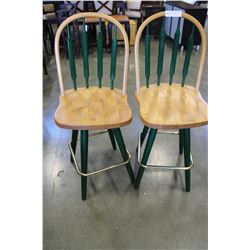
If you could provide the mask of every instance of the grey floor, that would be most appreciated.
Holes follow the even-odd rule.
[[[88,178],[88,196],[85,202],[81,201],[80,184],[80,178],[76,173],[69,159],[69,152],[67,144],[70,139],[71,131],[56,127],[53,116],[58,103],[59,91],[55,61],[53,56],[48,65],[48,76],[44,76],[43,83],[43,185],[43,249],[207,249],[208,241],[208,213],[207,209],[208,201],[208,193],[207,126],[191,129],[191,145],[195,167],[192,171],[191,192],[187,194],[184,190],[184,171],[145,171],[139,190],[135,190],[130,183],[125,166],[97,175]],[[135,87],[134,56],[133,47],[131,47],[128,83],[128,101],[133,111],[133,123],[121,129],[127,147],[132,155],[132,169],[137,172],[135,151],[137,143],[137,136],[143,126],[138,115],[138,108],[134,96]],[[119,152],[113,151],[107,133],[96,137],[91,137],[89,141],[89,169],[96,169],[122,160]],[[149,163],[174,165],[178,162],[178,137],[171,135],[158,135],[151,153]],[[158,42],[152,40],[151,59],[151,81],[156,82],[156,71]],[[116,87],[121,87],[123,63],[123,47],[118,48]],[[194,49],[189,74],[187,81],[194,85],[199,54]],[[90,83],[97,85],[96,68],[96,50],[92,50],[90,54]],[[110,55],[104,52],[104,85],[108,86],[110,59]],[[207,100],[207,61],[206,63],[200,90],[205,100]],[[174,81],[179,83],[181,75],[181,68],[185,54],[180,52]],[[66,87],[72,87],[68,72],[68,63],[64,58],[62,61]],[[78,84],[83,84],[81,60],[77,60]],[[171,41],[166,48],[165,53],[166,65],[169,65],[171,54]],[[162,77],[162,82],[166,82],[168,75],[168,66],[165,66],[166,70]],[[144,79],[144,64],[141,62],[141,79]],[[142,62],[144,55],[144,47],[141,45],[140,52]],[[77,158],[81,157],[77,148]]]

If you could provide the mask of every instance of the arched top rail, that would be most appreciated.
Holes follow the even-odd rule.
[[[139,46],[141,35],[145,27],[151,22],[158,18],[163,17],[183,17],[183,18],[188,20],[194,24],[198,30],[200,34],[201,38],[201,52],[198,70],[196,82],[196,86],[195,90],[197,94],[198,93],[200,85],[202,73],[204,65],[206,52],[207,41],[206,40],[206,34],[202,26],[199,21],[192,16],[186,13],[184,13],[180,11],[162,11],[151,16],[144,21],[138,29],[135,41],[135,48],[134,46],[135,54],[135,62],[136,84],[136,93],[139,94],[140,88],[140,76],[139,55]]]
[[[75,20],[83,18],[91,17],[100,18],[104,19],[112,23],[118,27],[121,32],[122,33],[125,45],[125,51],[124,66],[123,83],[122,92],[124,96],[126,94],[127,80],[128,69],[129,49],[129,44],[128,37],[124,28],[121,23],[112,17],[102,13],[90,12],[81,12],[83,13],[78,13],[73,15],[69,17],[61,23],[61,24],[57,30],[55,38],[55,53],[56,63],[57,69],[61,95],[64,95],[64,84],[62,75],[60,58],[59,43],[61,34],[63,30],[67,25]]]

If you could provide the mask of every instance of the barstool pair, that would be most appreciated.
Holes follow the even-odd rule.
[[[132,120],[132,112],[127,101],[126,93],[129,56],[129,44],[126,32],[122,25],[116,19],[104,14],[91,12],[75,14],[64,21],[57,30],[55,41],[55,52],[58,75],[61,94],[58,107],[55,113],[55,121],[58,127],[72,130],[72,139],[69,145],[71,156],[71,161],[74,165],[77,172],[81,177],[82,200],[86,200],[87,188],[87,177],[125,164],[131,182],[138,188],[140,184],[145,168],[153,167],[172,169],[181,169],[185,170],[186,191],[190,191],[190,170],[193,166],[190,148],[190,128],[207,125],[207,104],[203,99],[199,91],[206,50],[206,37],[204,29],[198,21],[188,14],[177,11],[165,11],[152,15],[142,23],[137,32],[135,43],[136,98],[140,108],[140,117],[145,126],[139,136],[138,143],[138,155],[139,169],[135,179],[130,162],[131,156],[125,145],[120,128],[129,124]],[[97,66],[98,86],[89,86],[89,64],[88,57],[87,36],[84,24],[81,32],[83,65],[83,69],[86,87],[78,87],[76,81],[76,71],[73,41],[69,24],[78,19],[84,19],[88,17],[96,17],[113,23],[114,28],[111,51],[110,78],[110,87],[102,87],[103,67],[103,35],[100,27],[98,31],[98,49]],[[166,130],[178,128],[179,132],[171,132],[179,135],[180,154],[184,151],[185,166],[175,167],[158,166],[146,165],[157,133],[162,133],[157,129]],[[94,134],[108,132],[114,151],[117,143],[124,161],[93,172],[88,172],[88,139],[90,130],[105,130]],[[161,83],[161,78],[163,66],[165,39],[164,19],[169,17],[180,18],[175,33],[169,74],[170,78],[168,83]],[[150,74],[150,40],[148,24],[158,18],[163,18],[163,22],[159,40],[157,75],[157,84],[149,84]],[[182,74],[182,83],[173,83],[173,78],[175,71],[180,33],[180,27],[183,23],[183,17],[194,25],[188,41]],[[189,85],[184,85],[189,68],[195,31],[195,25],[200,34],[202,47],[196,84],[195,88]],[[60,59],[59,42],[61,34],[65,27],[67,27],[67,41],[71,76],[74,88],[65,91],[63,81]],[[125,45],[123,80],[122,90],[114,88],[114,84],[116,69],[117,45],[117,27],[122,34]],[[145,65],[146,87],[140,87],[139,46],[141,35],[146,25],[145,48]],[[77,141],[79,130],[80,136],[81,167],[80,168],[75,157]],[[148,133],[148,137],[142,157],[140,157],[141,147]]]

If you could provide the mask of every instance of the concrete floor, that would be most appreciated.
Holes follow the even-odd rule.
[[[191,193],[184,192],[184,171],[145,171],[139,190],[135,190],[130,183],[125,166],[97,175],[88,178],[88,196],[85,202],[81,201],[80,179],[69,160],[70,155],[67,144],[71,136],[71,131],[58,128],[54,122],[53,115],[58,104],[59,88],[54,57],[48,65],[48,76],[44,76],[43,83],[44,92],[43,113],[43,236],[43,249],[207,249],[208,243],[208,226],[207,201],[208,193],[207,126],[191,129],[191,144],[193,157],[196,167],[192,169]],[[131,163],[135,173],[137,172],[135,151],[137,144],[137,135],[143,126],[139,118],[137,105],[134,96],[135,87],[134,56],[133,47],[131,47],[128,83],[128,101],[133,111],[133,123],[121,129],[127,147],[132,155]],[[122,160],[119,151],[113,151],[107,133],[96,137],[91,137],[89,141],[89,169],[96,169]],[[149,163],[169,164],[177,164],[178,154],[178,137],[173,135],[158,135],[151,153]],[[156,83],[156,73],[158,42],[152,40],[151,59],[151,81]],[[116,87],[121,87],[123,63],[123,47],[118,48]],[[193,60],[187,82],[194,86],[199,55],[193,50]],[[108,86],[110,60],[110,55],[104,52],[104,85]],[[207,100],[207,61],[206,63],[200,90],[205,100]],[[63,58],[62,64],[66,86],[72,88],[71,81],[68,75],[68,62]],[[180,81],[184,53],[178,58],[175,78],[175,82]],[[77,60],[78,84],[82,85],[83,81],[81,60]],[[96,66],[92,66],[90,72],[90,83],[97,85]],[[92,50],[89,56],[90,65],[96,65],[96,50]],[[169,65],[171,54],[171,48],[167,47],[165,51],[166,65]],[[141,79],[144,79],[144,64],[141,63]],[[144,47],[141,45],[140,52],[143,63]],[[168,70],[162,75],[162,79],[168,79]],[[77,158],[81,157],[77,148]]]

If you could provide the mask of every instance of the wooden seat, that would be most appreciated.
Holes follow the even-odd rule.
[[[76,92],[72,89],[65,91],[65,95],[60,97],[60,102],[55,114],[55,121],[58,126],[64,128],[75,130],[80,130],[107,129],[120,127],[124,126],[128,124],[132,121],[132,112],[127,102],[127,95],[122,95],[122,91],[118,89],[111,89],[107,87],[97,88],[99,87],[90,87],[88,88],[78,88]]]
[[[173,129],[190,128],[205,125],[208,123],[207,116],[207,104],[202,97],[200,93],[196,94],[195,92],[195,88],[189,85],[181,86],[181,84],[175,84],[169,85],[169,83],[161,83],[161,85],[153,84],[148,87],[150,88],[142,87],[140,90],[139,94],[136,94],[136,98],[140,107],[140,117],[143,123],[147,126],[152,128],[161,129]]]

